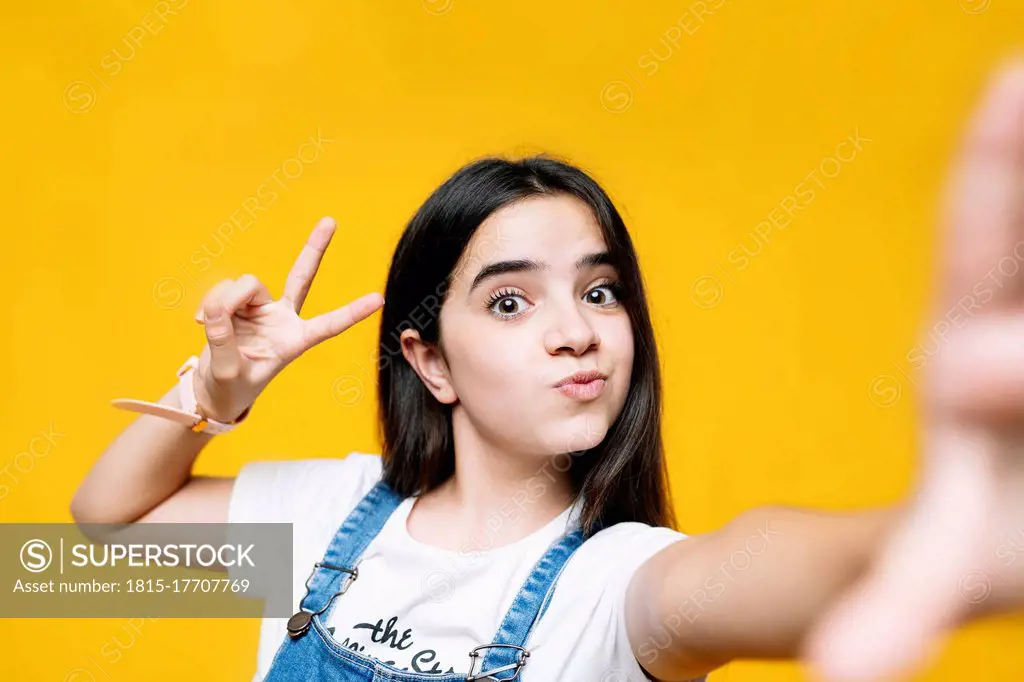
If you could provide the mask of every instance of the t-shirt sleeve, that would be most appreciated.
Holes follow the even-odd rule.
[[[649,679],[633,653],[626,627],[626,593],[629,585],[637,570],[650,558],[668,546],[689,537],[679,532],[665,527],[649,527],[637,523],[640,527],[616,543],[614,563],[616,567],[606,583],[606,587],[598,606],[599,610],[606,610],[614,626],[613,647],[627,673],[626,679],[645,680]],[[623,524],[631,526],[635,524]]]
[[[353,452],[342,458],[320,458],[250,462],[242,467],[234,481],[228,507],[228,535],[231,542],[243,537],[250,539],[260,537],[260,530],[245,528],[238,524],[292,523],[292,559],[298,566],[319,559],[305,556],[306,551],[323,551],[337,527],[347,516],[366,492],[381,478],[381,459],[375,455]],[[229,578],[243,578],[243,570],[228,567]],[[260,589],[250,593],[255,597],[265,596]]]
[[[236,476],[229,502],[228,523],[296,523],[313,518],[321,518],[324,513],[336,514],[346,509],[351,510],[362,496],[379,480],[381,473],[380,458],[374,455],[353,452],[344,458],[323,458],[251,462],[245,465]]]
[[[636,572],[645,561],[664,549],[689,537],[671,528],[645,527],[623,543],[628,547],[620,561],[620,568],[611,576],[600,602],[598,608],[607,611],[614,626],[614,648],[624,661],[623,667],[628,673],[626,679],[635,680],[649,680],[641,665],[644,659],[641,655],[641,661],[634,655],[626,625],[626,593]],[[641,644],[640,648],[642,653],[644,648]],[[652,649],[653,645],[646,647]]]
[[[578,654],[576,667],[584,657],[590,667],[585,671],[596,679],[612,682],[645,682],[648,678],[633,652],[626,627],[626,592],[631,580],[641,565],[660,551],[689,536],[672,529],[631,522],[617,524],[601,531],[585,542],[571,559],[558,583],[551,611],[559,610],[552,622],[544,623],[550,617],[546,614],[538,627],[546,629],[541,640],[564,639],[568,632],[573,632],[573,644]]]

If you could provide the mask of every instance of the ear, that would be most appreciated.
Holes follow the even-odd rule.
[[[423,341],[416,329],[405,329],[400,336],[400,342],[403,355],[428,389],[438,401],[444,404],[453,404],[457,399],[457,395],[451,383],[447,365],[445,360],[435,344]]]

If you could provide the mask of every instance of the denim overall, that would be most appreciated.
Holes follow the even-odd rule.
[[[371,657],[343,647],[333,640],[325,625],[335,601],[358,576],[358,560],[403,499],[381,480],[363,498],[335,534],[322,560],[316,563],[306,583],[306,593],[299,604],[300,610],[288,620],[288,635],[278,650],[264,681],[269,682],[317,681],[322,682],[471,682],[477,680],[504,682],[518,678],[529,657],[525,644],[531,632],[545,612],[562,568],[585,538],[578,527],[555,541],[537,563],[517,594],[491,642],[469,651],[468,673],[419,673],[400,670]]]

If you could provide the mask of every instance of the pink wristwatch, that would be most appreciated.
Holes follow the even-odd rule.
[[[181,409],[162,404],[130,399],[115,399],[110,402],[115,407],[170,419],[188,426],[192,431],[215,435],[226,433],[242,422],[249,415],[250,407],[246,409],[237,419],[229,423],[219,422],[204,416],[198,406],[193,387],[193,376],[199,361],[195,355],[189,357],[177,372],[179,379],[178,386]]]

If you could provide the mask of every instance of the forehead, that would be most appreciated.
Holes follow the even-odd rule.
[[[484,266],[494,261],[514,259],[531,259],[546,262],[555,270],[572,268],[580,255],[603,251],[607,248],[602,232],[590,207],[576,198],[562,195],[532,197],[503,207],[490,215],[478,228],[464,250],[457,269],[462,276],[470,278]]]

